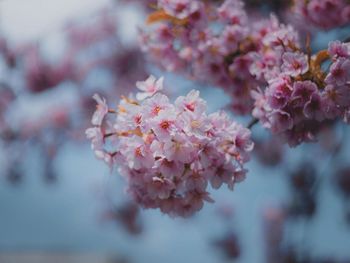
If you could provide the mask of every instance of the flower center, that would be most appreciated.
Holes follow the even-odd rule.
[[[178,13],[180,13],[184,11],[186,7],[186,5],[181,3],[180,3],[176,5],[175,11]]]
[[[161,109],[161,107],[157,105],[158,106],[154,107],[153,112],[154,115],[158,115],[158,114]]]
[[[297,61],[294,61],[292,65],[295,70],[300,69],[301,68],[301,64]]]
[[[148,92],[153,93],[156,91],[156,87],[153,85],[148,88]]]
[[[199,128],[200,126],[200,122],[197,120],[193,120],[191,123],[191,127],[194,128]]]
[[[165,130],[167,130],[170,126],[170,122],[166,120],[164,120],[160,123],[160,127]]]
[[[141,115],[136,115],[134,118],[135,123],[139,125],[140,123],[141,125]]]
[[[140,146],[136,148],[135,151],[135,156],[142,156],[141,146],[140,148]]]
[[[338,69],[333,70],[332,75],[336,77],[341,77],[343,74],[343,70],[340,68],[336,68]]]
[[[185,107],[189,110],[193,112],[195,108],[195,106],[193,102],[192,103],[186,104]]]

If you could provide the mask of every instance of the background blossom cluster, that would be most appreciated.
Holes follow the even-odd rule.
[[[239,0],[226,0],[220,5],[212,2],[190,1],[158,1],[158,10],[151,14],[148,19],[151,26],[143,30],[140,40],[142,50],[158,65],[167,70],[183,74],[194,80],[213,85],[221,88],[230,95],[231,101],[230,109],[237,114],[247,114],[251,113],[254,101],[251,96],[251,91],[266,81],[264,76],[257,76],[250,69],[257,59],[255,52],[263,52],[272,46],[291,43],[298,47],[299,36],[293,28],[280,23],[276,17],[272,15],[268,18],[257,15],[248,15],[243,2]],[[275,63],[276,51],[272,51],[268,55],[270,60],[266,66],[266,70]],[[175,12],[177,7],[182,13]]]
[[[290,25],[281,24],[273,14],[268,18],[256,16],[248,17],[242,1],[236,0],[226,0],[221,5],[191,1],[167,0],[169,1],[158,1],[158,11],[149,15],[149,21],[157,24],[145,31],[142,37],[142,48],[150,57],[167,70],[181,72],[196,80],[213,84],[224,89],[231,97],[231,109],[238,114],[250,113],[261,122],[264,127],[270,129],[272,133],[281,135],[290,145],[294,146],[303,142],[314,141],[318,132],[326,123],[338,119],[349,120],[348,100],[350,72],[349,67],[349,45],[341,42],[331,42],[328,49],[313,55],[308,39],[305,46],[301,44],[299,33]],[[336,5],[335,1],[321,1],[322,5]],[[166,16],[158,16],[163,12]]]
[[[309,1],[301,0],[294,0],[292,10],[297,19],[309,23],[315,27],[318,27],[324,29],[330,29],[335,27],[344,26],[350,22],[350,5],[349,1],[345,0],[313,0]]]
[[[159,92],[163,86],[163,79],[156,80],[152,75],[146,81],[136,83],[141,92],[136,94],[136,98],[130,97],[123,97],[118,107],[117,117],[113,118],[110,122],[104,121],[106,115],[115,111],[109,109],[105,100],[96,95],[98,106],[92,120],[93,128],[89,128],[86,132],[88,137],[92,140],[92,146],[97,156],[111,165],[117,164],[120,174],[128,180],[128,191],[139,204],[146,208],[159,208],[163,212],[175,216],[189,216],[202,208],[204,201],[212,202],[207,189],[209,184],[214,188],[218,188],[225,183],[232,190],[234,184],[243,180],[247,171],[243,166],[249,159],[249,153],[253,148],[249,130],[233,121],[224,112],[206,113],[206,102],[199,97],[199,91],[191,90],[187,95],[178,97],[174,103],[170,102],[167,96]]]
[[[295,47],[290,48],[283,46],[283,51],[278,60],[274,62],[273,67],[269,71],[274,73],[267,79],[268,85],[264,91],[252,92],[255,99],[255,107],[253,111],[253,116],[259,119],[264,127],[271,129],[273,133],[282,135],[287,141],[292,146],[305,142],[315,140],[318,130],[327,122],[333,121],[340,118],[347,122],[349,121],[350,91],[350,44],[338,41],[334,41],[329,44],[328,50],[324,50],[311,57]],[[268,64],[264,61],[269,58],[264,57],[259,64]],[[328,67],[325,71],[322,66],[328,62]],[[255,67],[256,72],[262,74],[263,70],[257,71]]]
[[[150,15],[148,21],[153,26],[143,30],[140,39],[142,50],[158,65],[167,70],[183,74],[194,80],[213,85],[224,89],[231,99],[231,108],[235,113],[242,114],[250,113],[253,103],[249,91],[256,86],[258,82],[249,72],[249,67],[252,62],[250,52],[263,48],[262,37],[270,31],[280,30],[275,18],[267,19],[249,19],[242,1],[232,0],[226,0],[220,5],[212,2],[192,1],[171,1],[158,1],[158,10]]]

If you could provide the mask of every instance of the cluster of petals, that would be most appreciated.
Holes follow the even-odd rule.
[[[273,133],[282,135],[290,145],[294,146],[306,141],[313,141],[319,130],[327,121],[329,122],[340,118],[347,122],[349,121],[350,93],[350,44],[338,41],[334,41],[329,44],[328,50],[322,51],[315,55],[310,57],[297,49],[291,50],[286,49],[280,58],[280,62],[275,64],[272,70],[271,78],[267,79],[268,85],[264,91],[254,91],[255,106],[253,112],[253,116],[259,119],[264,126],[270,129]],[[327,61],[330,63],[328,69],[325,71],[321,65]]]
[[[300,20],[310,24],[315,27],[327,30],[336,27],[343,26],[350,23],[350,5],[349,1],[345,0],[312,0],[308,1],[302,0],[294,0],[292,11],[296,16]]]
[[[142,31],[140,39],[142,49],[157,65],[166,70],[179,73],[197,81],[209,84],[224,89],[232,99],[231,107],[235,113],[246,114],[251,111],[253,104],[249,90],[257,85],[255,78],[249,73],[249,66],[252,61],[248,53],[258,48],[256,44],[262,33],[263,26],[249,24],[243,2],[238,0],[226,0],[220,5],[214,1],[164,0],[158,0],[158,6],[159,10],[150,16],[157,22]],[[160,9],[166,13],[163,19],[156,19]]]
[[[201,209],[205,201],[212,202],[208,190],[209,184],[216,189],[225,184],[232,190],[234,184],[243,180],[247,171],[243,166],[249,159],[249,153],[253,147],[249,130],[233,121],[224,112],[206,113],[206,102],[199,97],[199,91],[191,90],[187,95],[178,97],[174,103],[170,102],[167,96],[159,92],[162,88],[163,79],[157,80],[152,76],[145,81],[137,84],[141,91],[136,98],[132,97],[123,97],[116,111],[110,109],[106,111],[105,100],[95,96],[98,106],[93,118],[94,127],[90,128],[86,131],[87,137],[91,140],[96,156],[112,166],[116,165],[120,174],[125,177],[128,185],[128,191],[137,203],[146,208],[159,208],[162,212],[175,216],[187,217]],[[108,112],[115,112],[110,119]]]
[[[158,5],[164,9],[166,13],[170,15],[179,19],[184,19],[188,17],[195,12],[198,11],[200,6],[199,1],[187,0],[175,0],[177,1],[169,0],[158,0]]]
[[[162,18],[157,19],[158,10],[149,16],[156,22],[142,32],[140,39],[142,49],[157,65],[166,70],[182,74],[194,80],[209,84],[223,89],[231,98],[230,109],[237,114],[248,114],[252,112],[254,101],[251,96],[251,91],[267,79],[272,72],[270,67],[280,60],[281,52],[271,49],[271,54],[264,54],[268,60],[265,65],[257,64],[262,61],[258,54],[274,46],[288,45],[293,42],[297,47],[298,35],[292,27],[280,24],[275,16],[267,18],[255,16],[249,17],[242,0],[225,0],[220,4],[210,1],[163,0],[158,2],[159,9],[167,14]],[[173,11],[175,9],[181,10],[186,16],[180,16]],[[264,75],[258,75],[256,71],[260,71]],[[256,67],[255,72],[250,69]],[[265,71],[268,76],[264,76]]]
[[[189,4],[190,1],[165,0],[158,2],[158,7],[167,14],[166,19],[155,19],[157,23],[141,36],[142,49],[159,65],[169,71],[174,71],[189,76],[193,79],[223,88],[231,97],[231,109],[236,113],[243,114],[250,113],[275,134],[279,134],[292,146],[309,141],[314,141],[316,135],[326,122],[341,118],[348,123],[350,119],[349,102],[349,45],[338,41],[331,42],[328,50],[314,55],[304,52],[299,41],[299,34],[292,26],[279,23],[275,15],[268,18],[249,17],[241,0],[226,0],[220,4],[209,2],[191,1],[196,7]],[[339,0],[323,0],[321,1],[301,1],[306,5],[315,9],[332,25],[333,16],[339,18],[349,7]],[[322,10],[328,8],[331,13],[338,7],[337,15],[324,15]],[[178,16],[171,9],[178,8],[185,12],[186,16]],[[326,71],[327,61],[331,64]],[[296,1],[295,8],[301,4]],[[324,29],[331,25],[323,25]]]

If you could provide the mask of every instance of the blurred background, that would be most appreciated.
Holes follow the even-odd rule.
[[[142,210],[129,199],[124,191],[125,182],[95,157],[85,136],[95,104],[91,97],[95,92],[107,97],[110,105],[116,105],[121,94],[133,92],[135,81],[145,79],[149,74],[164,75],[167,92],[172,98],[193,88],[199,88],[203,97],[207,100],[210,112],[224,107],[228,102],[227,96],[220,90],[202,86],[175,75],[163,72],[151,65],[139,50],[137,41],[138,27],[143,25],[147,14],[147,1],[69,0],[52,1],[38,0],[0,0],[0,262],[86,262],[169,262],[236,262],[249,263],[272,262],[350,262],[350,161],[349,128],[343,124],[335,125],[323,132],[319,144],[309,144],[290,149],[256,125],[252,130],[257,142],[254,158],[248,165],[249,173],[245,181],[237,186],[233,192],[226,188],[211,192],[216,203],[206,205],[197,215],[189,219],[170,218],[156,210]],[[330,32],[316,34],[313,43],[315,49],[325,48],[330,39],[342,39],[350,34],[350,27],[344,27]],[[243,123],[249,123],[248,119],[241,118]]]

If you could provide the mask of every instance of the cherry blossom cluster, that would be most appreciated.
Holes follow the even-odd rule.
[[[350,23],[350,5],[349,1],[345,0],[311,0],[307,1],[303,0],[294,0],[293,5],[292,11],[296,16],[297,18],[305,23],[308,23],[315,27],[320,28],[327,30],[336,27],[343,26]]]
[[[278,61],[274,61],[271,68],[268,71],[270,76],[266,78],[268,85],[264,91],[253,91],[253,95],[255,99],[255,107],[253,111],[253,116],[259,119],[263,126],[270,129],[273,133],[282,135],[292,147],[303,142],[313,141],[317,133],[324,123],[328,121],[332,121],[338,118],[342,118],[345,122],[349,122],[350,90],[350,44],[338,41],[334,41],[329,44],[328,50],[323,50],[313,56],[303,53],[299,48],[292,46],[290,47],[283,45],[283,51]],[[264,67],[253,67],[251,70],[257,74],[264,74]],[[263,65],[268,63],[270,58],[265,56],[256,64]],[[328,61],[329,64],[328,69],[324,69]],[[270,52],[275,53],[276,47]]]
[[[92,142],[92,147],[97,157],[112,166],[116,164],[120,173],[128,181],[128,191],[137,203],[146,208],[158,208],[163,212],[175,216],[190,216],[202,208],[204,201],[212,202],[208,190],[209,183],[215,190],[225,184],[233,190],[234,184],[243,180],[247,171],[243,166],[249,159],[249,154],[254,145],[250,138],[250,130],[231,120],[225,112],[206,113],[206,102],[199,97],[199,91],[191,90],[187,95],[178,97],[174,103],[170,102],[167,96],[159,92],[163,87],[163,78],[157,79],[151,75],[147,80],[136,84],[141,91],[134,96],[122,98],[117,111],[108,108],[105,100],[96,95],[94,97],[98,104],[92,119],[93,127],[86,131],[87,136]],[[108,121],[106,115],[114,117]]]
[[[275,134],[280,134],[292,146],[314,140],[316,135],[327,121],[332,121],[339,117],[348,120],[348,81],[349,77],[348,64],[348,45],[340,42],[332,42],[328,51],[323,51],[311,56],[310,46],[307,42],[307,52],[304,52],[299,40],[299,35],[292,26],[279,23],[275,16],[265,19],[260,18],[255,21],[249,21],[242,2],[235,0],[227,0],[220,6],[208,5],[215,10],[208,14],[208,6],[195,1],[181,1],[170,0],[158,2],[160,9],[148,19],[159,21],[159,12],[167,14],[165,23],[162,16],[160,26],[144,36],[144,46],[157,62],[172,65],[174,69],[189,71],[195,79],[209,82],[213,81],[232,95],[233,109],[241,113],[252,111],[252,115],[260,121],[264,127],[270,129]],[[221,31],[212,29],[214,22],[221,22]],[[201,13],[197,20],[192,21],[192,16],[197,12]],[[180,54],[185,54],[189,56],[186,62]],[[194,35],[201,36],[197,41],[192,41]],[[226,34],[228,29],[235,29],[234,33]],[[325,69],[327,62],[331,63],[329,69]],[[340,74],[341,80],[333,80]],[[215,72],[206,70],[215,68]],[[168,59],[176,64],[169,64]],[[242,45],[248,49],[241,50]],[[258,86],[268,88],[257,89]],[[238,78],[242,81],[235,82]],[[210,13],[214,18],[209,17]]]
[[[237,0],[226,0],[220,5],[213,2],[168,0],[164,1],[158,0],[158,9],[149,16],[148,21],[151,25],[142,32],[140,40],[142,50],[159,66],[168,71],[173,71],[185,75],[192,79],[213,85],[222,88],[231,98],[231,109],[237,114],[247,114],[252,112],[254,100],[251,96],[251,91],[265,83],[273,76],[277,74],[275,64],[281,62],[283,53],[287,51],[293,52],[300,48],[299,35],[292,26],[281,24],[274,14],[267,18],[246,12],[243,1]]]
[[[257,23],[250,22],[246,13],[243,2],[236,0],[226,0],[220,5],[213,2],[178,0],[158,0],[158,10],[149,16],[148,21],[151,26],[141,32],[141,48],[161,68],[183,74],[194,80],[213,85],[222,88],[231,96],[232,102],[231,106],[233,111],[239,114],[246,114],[251,111],[253,103],[250,96],[250,90],[256,86],[257,82],[249,71],[249,66],[252,60],[248,52],[256,50],[261,46],[259,41],[266,32],[269,22],[265,21]]]

